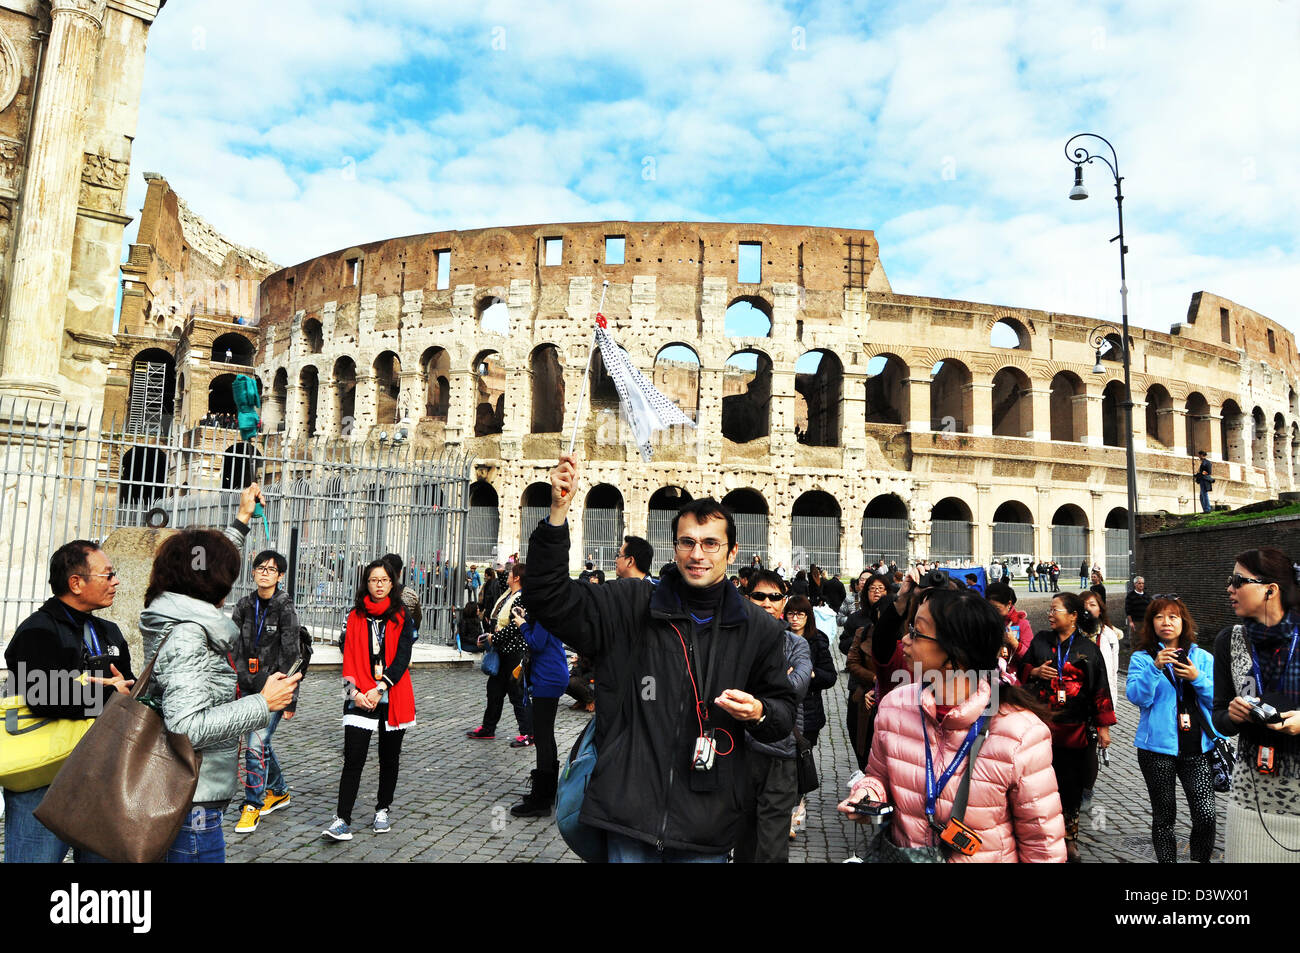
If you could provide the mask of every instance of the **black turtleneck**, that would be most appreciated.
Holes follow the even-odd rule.
[[[721,580],[711,586],[704,588],[691,587],[683,581],[682,585],[685,606],[696,624],[700,625],[710,622],[715,614],[720,610],[723,593],[723,586],[730,584],[724,576]]]

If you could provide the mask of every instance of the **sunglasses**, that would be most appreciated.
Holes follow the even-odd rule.
[[[1181,601],[1180,595],[1176,593],[1158,593],[1151,598],[1156,599],[1164,599],[1177,601]]]
[[[1262,579],[1244,576],[1234,573],[1227,579],[1227,586],[1230,588],[1239,588],[1248,584],[1253,584],[1268,585],[1269,583]]]
[[[748,597],[753,601],[758,602],[769,601],[774,603],[781,601],[787,597],[779,593],[765,592],[751,592]]]

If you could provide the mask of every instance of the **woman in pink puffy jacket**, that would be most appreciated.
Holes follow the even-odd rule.
[[[943,846],[949,861],[1008,862],[1065,862],[1064,824],[1053,766],[1051,740],[1042,706],[1024,690],[998,681],[998,656],[1006,628],[994,609],[973,591],[936,589],[924,593],[903,645],[910,664],[921,667],[922,680],[887,694],[880,704],[867,773],[838,809],[852,815],[852,804],[864,799],[892,803],[891,838],[900,847]],[[987,722],[987,736],[974,762],[964,825],[979,835],[979,847],[968,855],[946,848],[938,833],[949,824],[954,799],[966,769],[966,753],[996,690],[997,710]],[[937,790],[931,815],[927,810],[927,769]]]

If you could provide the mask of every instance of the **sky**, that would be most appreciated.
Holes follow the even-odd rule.
[[[413,0],[171,0],[151,28],[128,202],[133,213],[144,203],[143,171],[162,173],[195,212],[229,237],[289,265],[354,244],[433,230],[598,220],[751,222],[873,229],[894,291],[1120,319],[1114,178],[1100,161],[1084,167],[1089,200],[1068,201],[1073,175],[1064,144],[1077,132],[1098,132],[1115,145],[1123,182],[1131,322],[1167,332],[1199,289],[1221,294],[1300,333],[1294,289],[1300,285],[1300,110],[1300,0],[985,3],[967,0],[862,3],[664,0],[656,4],[487,0],[474,5]]]

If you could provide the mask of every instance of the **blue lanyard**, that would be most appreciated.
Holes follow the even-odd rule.
[[[95,630],[90,616],[88,616],[83,628],[83,641],[86,640],[86,633],[88,630],[91,641],[86,641],[86,646],[92,657],[99,657],[103,655],[102,647]],[[64,610],[71,623],[75,626],[77,622],[65,605]]]
[[[1278,686],[1282,685],[1296,650],[1297,644],[1300,639],[1300,628],[1296,628],[1292,638],[1286,662],[1278,674]],[[1261,695],[1266,694],[1258,658],[1253,643],[1249,644],[1257,694]]]
[[[267,615],[269,615],[269,602],[266,611],[262,611],[260,597],[255,597],[254,607],[255,621],[255,631],[256,629],[254,648],[256,652],[260,646],[260,643]]]
[[[1060,642],[1054,647],[1054,651],[1057,663],[1058,676],[1058,680],[1064,683],[1064,664],[1067,660],[1076,634],[1072,634],[1066,645],[1064,656],[1060,650]]]
[[[924,711],[918,704],[922,720],[923,735],[925,743],[926,771],[926,813],[929,817],[934,818],[938,796],[966,757],[976,737],[982,729],[987,717],[981,717],[970,729],[963,743],[948,766],[936,781],[934,776],[932,756],[929,744]]]

